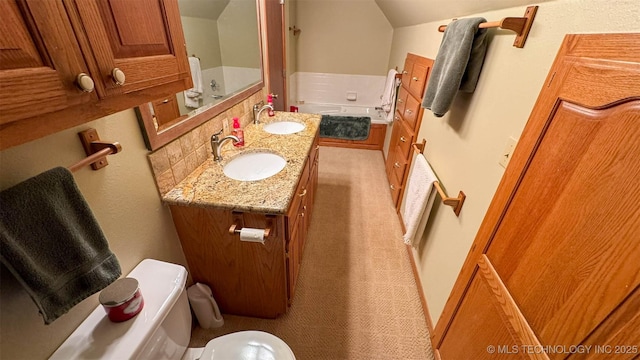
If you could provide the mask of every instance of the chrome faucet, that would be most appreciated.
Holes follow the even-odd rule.
[[[254,124],[258,124],[259,122],[260,115],[265,109],[269,109],[274,110],[274,107],[268,104],[266,105],[262,105],[263,104],[265,103],[261,102],[259,103],[254,105],[253,109],[254,119]],[[261,108],[260,106],[261,104],[262,106]]]
[[[228,135],[219,140],[219,135],[221,135],[224,130],[220,130],[219,132],[212,135],[211,138],[211,145],[213,157],[213,160],[217,162],[221,161],[223,159],[220,153],[220,149],[224,143],[231,139],[235,142],[241,141],[237,137],[233,135]]]

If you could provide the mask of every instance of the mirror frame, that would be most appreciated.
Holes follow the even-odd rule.
[[[262,0],[256,0],[256,19],[258,27],[258,44],[260,49],[261,79],[256,83],[240,91],[212,106],[205,110],[198,110],[197,114],[190,116],[184,115],[178,118],[164,129],[158,131],[155,126],[150,108],[151,102],[145,103],[138,106],[135,109],[141,128],[146,145],[149,150],[154,151],[171,142],[234,106],[240,102],[245,100],[255,93],[263,89],[265,85],[265,57],[263,43],[264,29],[265,25],[262,20]]]

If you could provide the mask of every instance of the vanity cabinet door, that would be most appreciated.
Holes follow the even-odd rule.
[[[95,98],[95,94],[84,92],[74,84],[79,74],[89,72],[82,55],[61,0],[57,1],[33,1],[19,2],[15,0],[0,1],[0,12],[2,19],[0,26],[0,125],[4,128],[13,126],[14,121],[63,109],[88,102]]]
[[[82,26],[87,38],[96,63],[97,89],[100,96],[107,96],[136,91],[177,81],[185,81],[192,87],[179,11],[176,0],[67,0],[73,2],[78,11],[77,27]]]

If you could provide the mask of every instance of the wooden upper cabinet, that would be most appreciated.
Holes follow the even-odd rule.
[[[37,1],[19,2],[15,0],[2,0],[0,4],[0,13],[2,17],[0,24],[0,124],[5,124],[28,117],[61,110],[72,106],[89,102],[95,95],[83,91],[75,85],[76,77],[80,74],[89,72],[84,60],[70,24],[65,10],[61,1]]]
[[[125,0],[98,0],[84,1],[74,0],[73,3],[77,9],[80,22],[88,40],[86,47],[90,47],[96,63],[96,86],[99,95],[105,96],[136,91],[189,77],[189,71],[183,32],[181,26],[179,10],[176,1],[146,0],[129,1]],[[113,73],[119,69],[125,78],[124,84],[119,86]]]
[[[176,93],[192,86],[177,0],[0,0],[0,150],[24,143],[98,118]],[[82,74],[87,88],[90,92],[80,89],[78,77]]]

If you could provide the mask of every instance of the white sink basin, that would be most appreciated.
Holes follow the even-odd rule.
[[[250,152],[236,157],[229,161],[223,168],[223,173],[230,178],[241,181],[252,181],[265,179],[274,175],[281,171],[286,165],[286,160],[280,156],[269,152]]]
[[[273,134],[284,135],[296,133],[301,131],[305,129],[305,125],[298,122],[290,121],[280,121],[266,124],[265,124],[263,128],[266,132]]]

